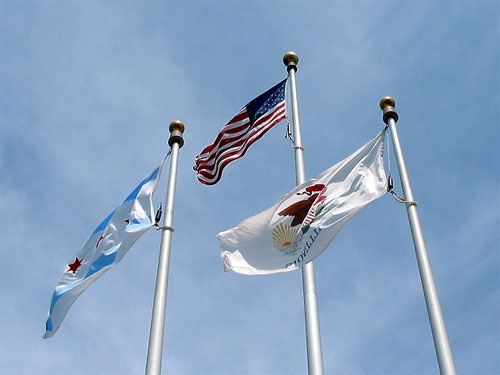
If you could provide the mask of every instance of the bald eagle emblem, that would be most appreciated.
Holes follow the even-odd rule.
[[[288,255],[294,255],[298,250],[298,244],[301,240],[303,235],[307,232],[310,226],[324,206],[320,204],[326,199],[325,193],[327,189],[325,185],[321,184],[318,184],[307,187],[302,191],[295,194],[298,196],[304,195],[308,198],[297,201],[277,213],[278,216],[291,217],[290,223],[279,222],[273,230],[272,236],[273,246],[282,252]]]

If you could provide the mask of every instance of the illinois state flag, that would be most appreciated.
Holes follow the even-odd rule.
[[[43,338],[49,338],[55,334],[71,306],[84,290],[88,288],[92,283],[110,268],[121,260],[129,249],[154,223],[152,196],[157,186],[163,163],[141,182],[123,202],[97,227],[79,252],[68,261],[53,294],[46,323],[46,331]]]
[[[328,169],[318,176],[303,183],[282,198],[272,207],[244,221],[234,228],[218,234],[225,270],[245,274],[264,274],[291,271],[313,260],[322,253],[345,223],[364,207],[387,192],[387,181],[383,164],[383,146],[385,129],[373,139],[347,158]]]

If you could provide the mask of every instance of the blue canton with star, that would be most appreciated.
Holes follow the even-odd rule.
[[[246,105],[247,110],[249,118],[251,123],[254,123],[258,119],[269,112],[271,109],[284,100],[285,97],[286,79],[251,101]]]

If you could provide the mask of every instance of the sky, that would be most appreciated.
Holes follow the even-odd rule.
[[[286,122],[281,122],[254,144],[243,158],[228,165],[218,185],[200,185],[192,169],[194,157],[215,138],[222,126],[246,103],[287,76],[282,56],[291,49],[299,55],[297,82],[307,178],[313,177],[353,152],[384,128],[379,100],[386,95],[394,97],[399,118],[398,129],[457,369],[460,374],[500,374],[500,220],[500,2],[495,1],[166,1],[0,1],[0,210],[3,214],[0,272],[0,369],[3,374],[137,374],[144,373],[159,249],[160,233],[152,229],[138,241],[123,260],[88,288],[71,308],[59,331],[51,339],[41,339],[54,285],[94,229],[168,153],[168,124],[176,119],[185,122],[185,146],[180,150],[162,365],[164,374],[258,374],[306,374],[307,368],[301,271],[252,277],[223,271],[216,235],[267,208],[295,186],[294,155],[286,136]],[[405,207],[386,194],[352,219],[314,263],[325,374],[435,374],[439,372]],[[386,145],[386,170],[392,169],[397,193],[402,193],[391,143]],[[169,173],[164,172],[154,199],[156,206],[164,200]]]

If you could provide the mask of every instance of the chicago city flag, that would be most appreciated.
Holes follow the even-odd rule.
[[[253,143],[259,139],[270,129],[277,123],[286,118],[285,99],[285,93],[287,78],[251,101],[242,108],[221,130],[213,144],[206,147],[195,159],[195,164],[194,168],[197,172],[197,177],[200,182],[204,184],[211,185],[215,184],[221,179],[223,168],[232,161],[242,157]]]
[[[345,223],[359,211],[387,191],[387,181],[383,164],[383,146],[385,129],[373,139],[347,158],[328,169],[318,176],[303,183],[282,198],[272,207],[244,221],[239,226],[218,234],[225,270],[245,274],[264,274],[291,271],[313,260],[322,253]]]
[[[71,306],[83,291],[89,287],[99,277],[115,264],[119,262],[130,248],[154,223],[154,217],[152,197],[157,185],[163,164],[163,162],[135,188],[132,192],[95,230],[79,252],[68,261],[53,294],[46,323],[46,331],[43,337],[48,338],[55,334]]]

